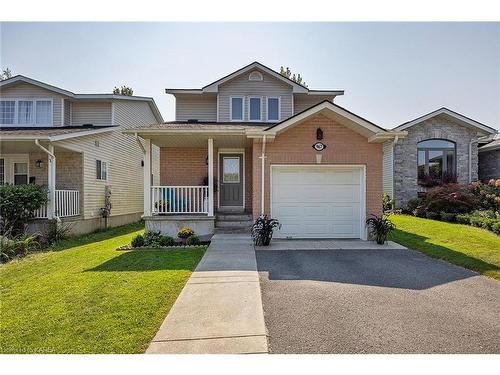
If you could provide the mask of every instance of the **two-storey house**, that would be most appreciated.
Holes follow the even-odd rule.
[[[173,236],[181,226],[191,226],[199,235],[211,235],[215,229],[242,228],[247,230],[251,220],[262,214],[267,214],[280,221],[282,227],[275,234],[280,237],[313,237],[366,238],[365,218],[372,214],[381,214],[383,142],[403,137],[407,132],[390,132],[334,103],[335,97],[344,93],[340,90],[312,90],[297,83],[258,62],[254,62],[200,89],[166,89],[166,93],[176,96],[176,117],[174,121],[126,129],[125,133],[141,140],[144,150],[144,212],[147,229],[158,229]],[[152,146],[160,147],[160,184],[150,184]]]
[[[106,94],[78,94],[22,76],[16,76],[0,82],[0,183],[23,184],[30,183],[47,185],[49,189],[49,204],[37,211],[33,229],[39,229],[49,219],[57,217],[73,223],[72,230],[76,233],[89,232],[107,225],[114,226],[139,220],[143,213],[143,154],[137,141],[122,133],[123,129],[164,121],[152,98]],[[153,183],[158,183],[158,168],[151,168],[150,173]],[[158,149],[152,148],[153,164],[158,166]],[[106,219],[105,207],[111,208]]]

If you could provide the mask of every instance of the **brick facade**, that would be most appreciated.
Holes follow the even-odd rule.
[[[397,207],[404,207],[407,203],[409,199],[416,197],[418,192],[417,175],[417,143],[424,140],[431,139],[445,139],[455,142],[456,146],[456,150],[457,182],[467,185],[469,177],[469,144],[471,140],[478,138],[477,130],[473,130],[450,120],[443,116],[436,116],[413,126],[407,129],[408,135],[396,144],[394,150],[394,195]],[[477,143],[472,143],[472,181],[477,180],[478,176],[478,158]]]
[[[175,185],[196,186],[203,185],[203,179],[208,176],[206,160],[208,153],[208,148],[161,147],[160,152],[160,184],[163,186]],[[245,151],[245,209],[250,212],[252,211],[252,149],[248,147]],[[218,156],[219,149],[214,147],[214,178],[218,184],[219,179]],[[216,193],[214,199],[214,206],[217,211],[218,202]]]
[[[265,181],[265,212],[269,214],[270,208],[270,165],[275,164],[316,164],[316,154],[321,153],[314,150],[312,146],[316,141],[316,130],[319,126],[324,132],[323,142],[327,147],[322,153],[322,164],[354,164],[366,166],[366,215],[375,214],[380,215],[382,211],[382,143],[368,143],[367,138],[351,130],[340,123],[320,114],[318,114],[301,123],[277,136],[274,141],[266,144]],[[260,214],[261,204],[261,143],[255,141],[253,151],[253,187],[253,212],[254,218]]]

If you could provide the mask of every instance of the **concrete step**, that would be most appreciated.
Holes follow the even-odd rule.
[[[253,223],[250,221],[244,220],[246,221],[221,221],[217,220],[215,223],[215,226],[221,228],[247,228],[249,229]]]
[[[222,214],[216,214],[216,220],[219,221],[253,221],[252,219],[252,215],[248,214],[232,214],[224,213]]]
[[[248,228],[234,228],[228,227],[230,228],[224,228],[216,227],[214,233],[217,234],[250,234],[250,229]]]

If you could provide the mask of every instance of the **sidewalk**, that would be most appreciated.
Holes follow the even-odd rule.
[[[215,354],[246,353],[268,353],[267,340],[255,254],[251,237],[246,234],[216,234],[212,239],[211,245],[188,281],[146,352],[159,354],[164,353],[176,354],[189,353],[196,354],[211,353]]]

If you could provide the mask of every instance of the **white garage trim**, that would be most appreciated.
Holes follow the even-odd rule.
[[[272,164],[270,167],[270,190],[269,194],[270,198],[270,214],[274,219],[273,210],[273,171],[279,169],[309,169],[342,170],[359,170],[360,174],[359,211],[359,231],[361,239],[366,240],[367,238],[367,231],[365,223],[366,219],[366,165],[350,164],[340,164],[330,165],[322,164],[318,165],[316,164],[309,165],[303,164]]]

